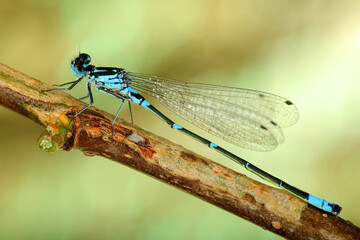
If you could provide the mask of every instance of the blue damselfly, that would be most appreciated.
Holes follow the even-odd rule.
[[[57,86],[71,85],[69,87],[44,90],[49,91],[59,90],[63,91],[70,90],[83,79],[88,77],[87,82],[88,96],[91,102],[74,116],[75,117],[94,104],[91,89],[91,83],[93,81],[96,89],[120,99],[122,103],[112,123],[111,128],[113,135],[113,126],[125,101],[133,102],[147,109],[164,121],[172,128],[176,129],[190,136],[216,150],[244,167],[251,172],[273,184],[286,190],[316,207],[330,213],[338,215],[342,208],[338,205],[312,195],[296,188],[260,169],[212,142],[177,124],[163,114],[147,101],[140,93],[146,94],[153,97],[167,108],[198,127],[224,140],[241,147],[259,151],[266,151],[274,149],[284,140],[281,128],[294,124],[298,118],[298,111],[292,102],[282,97],[267,93],[253,90],[203,84],[192,84],[152,75],[129,72],[122,68],[108,67],[96,67],[90,64],[91,59],[88,54],[80,53],[70,64],[71,71],[78,77],[75,81],[62,84]]]

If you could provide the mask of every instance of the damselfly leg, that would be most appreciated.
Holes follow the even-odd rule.
[[[42,90],[42,92],[53,91],[66,91],[70,90],[78,84],[85,76],[86,75],[83,75],[81,76],[76,80],[71,82],[64,83],[59,85],[53,85],[56,86],[63,86],[71,84],[72,85],[67,88],[56,88],[52,89]]]

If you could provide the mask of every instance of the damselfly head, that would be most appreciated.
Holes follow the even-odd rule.
[[[76,76],[80,76],[84,74],[87,70],[87,66],[88,67],[91,60],[90,56],[88,54],[84,53],[80,53],[75,59],[71,61],[70,68],[72,71]]]

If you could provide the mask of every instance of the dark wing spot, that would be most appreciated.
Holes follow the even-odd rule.
[[[264,97],[264,94],[260,93],[257,95],[261,98]]]
[[[288,100],[284,102],[288,105],[292,105],[294,104],[290,101]]]
[[[260,127],[265,130],[267,130],[267,128],[265,126],[261,125]]]
[[[275,126],[277,126],[277,123],[273,122],[275,121],[270,121],[271,124]]]

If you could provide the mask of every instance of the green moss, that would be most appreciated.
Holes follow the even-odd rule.
[[[46,131],[38,138],[37,144],[39,147],[41,149],[48,152],[52,152],[51,153],[56,151],[62,146],[60,146],[54,141],[53,140],[52,134]]]
[[[51,153],[55,152],[63,146],[63,144],[68,140],[67,135],[69,131],[65,126],[61,124],[61,122],[57,120],[55,123],[57,125],[58,129],[58,133],[51,132],[46,130],[38,139],[37,142],[38,147],[43,150]]]
[[[14,82],[19,83],[24,86],[25,86],[29,89],[31,89],[35,91],[39,92],[39,88],[36,87],[31,85],[26,84],[26,81],[22,80],[18,80],[18,79],[10,75],[6,74],[5,73],[0,71],[0,77],[5,80],[5,81],[11,83],[9,82]]]

